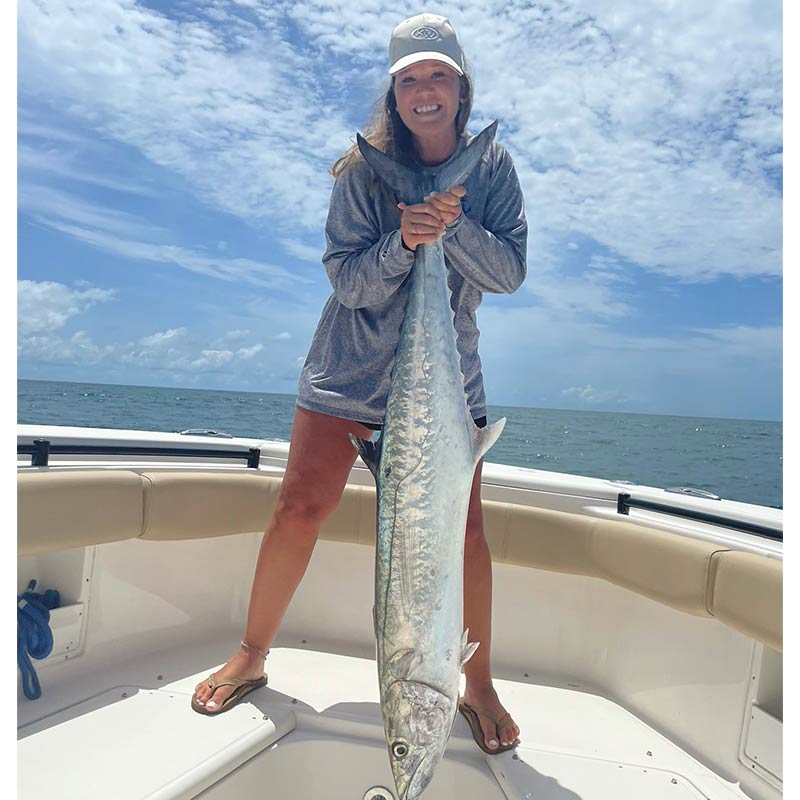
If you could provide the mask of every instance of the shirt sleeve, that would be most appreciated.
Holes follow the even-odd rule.
[[[322,259],[337,300],[348,308],[355,309],[379,304],[389,298],[404,281],[414,263],[414,252],[403,248],[400,228],[386,233],[381,233],[370,188],[368,166],[357,162],[346,169],[336,181],[333,188],[325,231],[327,247]]]
[[[526,275],[527,223],[524,211],[524,199],[511,156],[503,149],[488,192],[483,220],[478,221],[463,214],[448,227],[443,238],[449,265],[483,292],[498,293],[513,293],[522,284]]]

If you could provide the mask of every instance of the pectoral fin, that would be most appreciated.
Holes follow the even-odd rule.
[[[381,449],[381,438],[376,442],[360,439],[355,436],[351,433],[349,436],[351,442],[359,455],[377,480]]]
[[[422,663],[422,658],[419,653],[412,649],[407,649],[399,651],[392,655],[388,662],[387,667],[391,675],[398,680],[404,681],[413,680],[415,672]]]
[[[506,423],[505,417],[484,428],[479,428],[470,420],[473,427],[473,452],[476,465],[480,460],[497,440],[501,434]]]

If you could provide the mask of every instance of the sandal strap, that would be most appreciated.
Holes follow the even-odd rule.
[[[502,726],[503,721],[507,718],[511,719],[510,714],[507,712],[498,718],[493,714],[490,710],[476,706],[467,706],[478,714],[487,718],[495,724],[498,728]]]
[[[246,679],[230,678],[217,681],[213,676],[209,676],[207,683],[208,687],[213,691],[222,686],[232,686],[237,688],[242,686],[260,681],[262,678],[254,679]]]

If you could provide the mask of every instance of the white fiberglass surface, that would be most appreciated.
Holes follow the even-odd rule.
[[[198,796],[198,800],[226,800],[253,795],[260,788],[269,787],[268,796],[277,800],[300,798],[307,800],[335,798],[361,800],[367,795],[374,799],[396,800],[386,749],[382,742],[322,736],[297,731],[250,761],[230,776]],[[501,788],[492,774],[480,760],[467,760],[446,756],[440,764],[431,783],[424,793],[424,800],[507,800],[508,796]]]
[[[516,757],[510,754],[468,759],[447,754],[424,795],[424,800],[617,800],[621,798],[646,798],[650,800],[695,800],[742,797],[724,788],[709,796],[681,774],[671,771],[522,748]],[[385,748],[379,745],[332,738],[316,738],[298,731],[271,746],[267,751],[252,759],[231,775],[198,796],[198,800],[228,800],[249,795],[262,787],[269,787],[269,798],[339,798],[396,800]]]
[[[270,684],[218,720],[193,713],[189,701],[195,684],[219,666],[220,659],[208,660],[208,647],[188,647],[146,655],[60,683],[58,708],[20,731],[19,755],[20,797],[26,800],[48,796],[85,800],[139,800],[190,800],[230,800],[241,797],[302,798],[309,800],[351,797],[360,800],[371,787],[392,785],[378,701],[375,660],[324,652],[276,646],[270,653]],[[594,692],[539,683],[497,680],[498,691],[514,710],[524,741],[515,754],[486,757],[477,747],[464,720],[458,716],[446,755],[424,800],[452,798],[491,800],[606,800],[639,797],[670,800],[731,800],[747,796],[616,702]],[[51,702],[55,698],[46,679],[45,689]]]

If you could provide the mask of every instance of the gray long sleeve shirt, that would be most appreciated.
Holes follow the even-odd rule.
[[[303,408],[362,422],[383,423],[393,360],[398,343],[408,290],[407,280],[415,254],[403,246],[399,228],[401,212],[384,192],[377,191],[372,169],[362,160],[347,168],[334,183],[326,227],[327,248],[322,259],[334,291],[324,308],[299,380],[297,404]],[[476,313],[484,292],[513,293],[525,279],[527,231],[523,198],[511,157],[502,146],[494,142],[465,182],[461,217],[447,227],[443,240],[457,339],[469,408],[474,419],[487,414],[478,347]],[[449,163],[473,137],[462,138]]]

